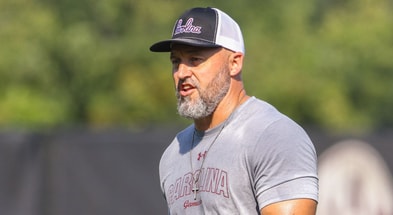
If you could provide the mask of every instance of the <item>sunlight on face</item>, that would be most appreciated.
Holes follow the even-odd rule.
[[[228,91],[230,86],[230,78],[228,68],[224,63],[219,70],[219,71],[212,81],[207,85],[206,89],[202,89],[199,84],[195,81],[191,79],[189,80],[196,88],[198,95],[193,101],[190,96],[184,97],[180,96],[178,91],[176,91],[176,95],[178,100],[178,112],[181,116],[192,119],[198,119],[206,117],[212,114],[222,99],[224,98]]]

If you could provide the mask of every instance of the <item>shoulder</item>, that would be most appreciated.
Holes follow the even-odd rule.
[[[242,144],[246,144],[248,149],[249,150],[258,157],[260,157],[260,153],[264,153],[270,155],[274,154],[293,151],[293,152],[304,151],[307,153],[315,154],[315,150],[311,140],[308,135],[302,127],[292,119],[278,111],[275,107],[264,101],[252,97],[239,111],[234,119],[234,123],[232,128],[233,132],[242,137]]]
[[[262,100],[258,99],[252,96],[248,101],[241,106],[235,115],[234,120],[234,129],[237,130],[242,129],[244,133],[260,136],[264,135],[269,136],[298,134],[301,135],[306,135],[306,134],[301,126],[284,114],[279,111],[272,105]]]
[[[162,155],[160,163],[163,163],[164,161],[171,160],[176,156],[178,156],[182,154],[185,154],[190,149],[190,145],[189,143],[193,140],[191,140],[194,129],[194,125],[191,125],[179,132],[165,150]]]

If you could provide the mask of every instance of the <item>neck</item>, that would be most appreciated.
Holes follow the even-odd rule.
[[[228,94],[219,104],[213,113],[207,117],[199,119],[195,119],[194,121],[195,127],[197,130],[204,131],[215,127],[223,122],[228,119],[231,114],[236,110],[236,108],[246,101],[249,97],[250,96],[247,96],[245,91],[246,90],[242,89],[237,94],[233,95]]]

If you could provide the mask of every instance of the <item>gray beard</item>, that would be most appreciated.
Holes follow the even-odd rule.
[[[178,100],[178,104],[177,109],[180,116],[191,119],[199,119],[204,118],[211,115],[227,93],[229,89],[230,85],[230,78],[228,70],[223,68],[217,75],[209,84],[205,90],[200,89],[199,85],[191,81],[194,86],[199,93],[199,97],[192,101],[190,97],[181,97],[177,91],[176,95]]]

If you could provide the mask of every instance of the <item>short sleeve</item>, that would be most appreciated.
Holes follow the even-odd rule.
[[[299,198],[308,198],[318,200],[317,158],[314,146],[305,131],[297,124],[288,118],[282,118],[269,125],[261,134],[258,141],[249,153],[251,153],[250,160],[253,177],[256,196],[260,209],[268,205],[276,202]]]

